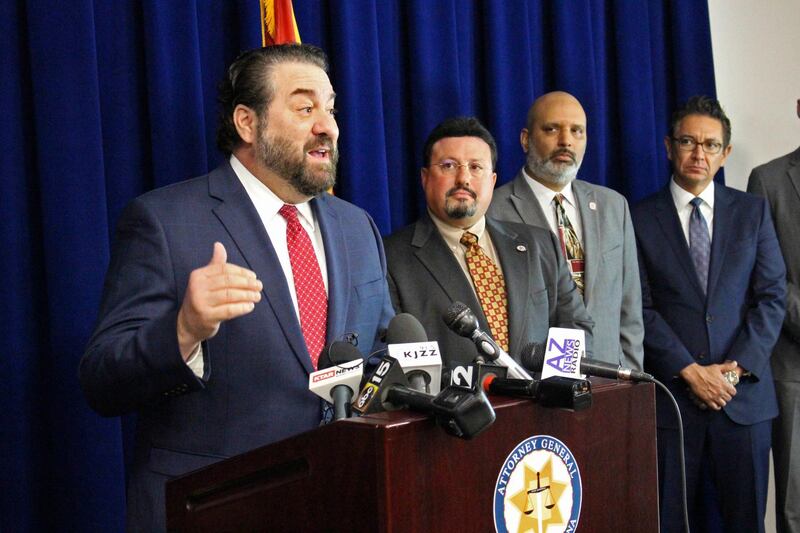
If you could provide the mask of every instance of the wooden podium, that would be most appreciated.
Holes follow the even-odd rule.
[[[507,458],[521,442],[534,435],[548,435],[562,441],[574,455],[582,482],[582,500],[577,532],[658,531],[657,470],[654,389],[650,384],[631,385],[592,377],[593,407],[577,413],[543,408],[530,401],[490,396],[498,417],[494,424],[471,442],[448,436],[430,417],[402,410],[340,421],[215,464],[169,482],[166,488],[167,526],[170,531],[237,531],[494,532],[493,506],[496,485]]]

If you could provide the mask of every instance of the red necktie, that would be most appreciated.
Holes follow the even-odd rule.
[[[287,220],[287,242],[298,305],[300,317],[300,324],[313,367],[317,368],[318,360],[325,343],[327,320],[327,298],[318,261],[308,234],[300,224],[295,206],[285,204],[278,212]]]

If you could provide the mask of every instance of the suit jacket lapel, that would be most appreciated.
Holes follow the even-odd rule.
[[[800,198],[800,148],[798,148],[792,155],[790,159],[788,168],[787,173],[796,193]]]
[[[580,214],[582,231],[582,244],[585,259],[584,274],[585,283],[583,299],[587,306],[590,302],[596,276],[596,271],[599,267],[603,245],[602,241],[603,235],[599,228],[599,217],[594,193],[585,188],[582,182],[575,180],[572,184],[577,204],[577,208]],[[589,207],[590,203],[596,205],[595,210]]]
[[[349,305],[350,287],[350,271],[346,249],[344,232],[336,213],[330,206],[328,202],[329,197],[325,193],[310,202],[319,223],[325,245],[325,251],[328,281],[328,297],[327,330],[326,339],[328,343],[333,342],[337,333],[343,330],[347,315],[346,311]]]
[[[416,249],[414,253],[416,258],[430,273],[435,282],[443,289],[451,302],[459,301],[469,306],[476,316],[482,329],[488,330],[488,323],[476,296],[469,282],[462,273],[463,271],[427,213],[416,223],[411,245]]]
[[[527,182],[524,175],[521,170],[512,183],[512,193],[510,197],[511,202],[524,223],[530,225],[546,228],[550,227],[546,217],[536,197]]]
[[[726,249],[732,233],[731,229],[736,221],[736,207],[728,189],[722,185],[716,182],[714,195],[715,199],[713,223],[713,233],[711,247],[707,294],[712,295],[720,275],[726,254]]]
[[[518,354],[527,339],[522,338],[528,320],[530,284],[531,271],[529,262],[528,243],[521,241],[516,233],[509,232],[506,227],[502,227],[490,219],[487,219],[487,227],[500,261],[505,283],[508,302],[509,338],[509,352]]]
[[[262,280],[264,300],[256,306],[256,313],[262,305],[270,308],[276,317],[298,360],[309,373],[313,370],[300,325],[292,305],[287,305],[292,301],[289,289],[279,261],[262,222],[253,204],[230,166],[227,162],[209,176],[209,195],[222,201],[213,211],[225,228],[250,269],[257,273]]]
[[[655,215],[661,229],[664,238],[668,243],[678,261],[685,273],[685,279],[691,280],[691,284],[701,302],[705,302],[705,295],[698,278],[680,222],[668,185],[657,194],[659,194],[656,205]],[[654,235],[649,237],[657,240],[658,236]],[[669,262],[665,260],[665,264]]]

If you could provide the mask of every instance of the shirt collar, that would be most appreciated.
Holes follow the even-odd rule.
[[[474,225],[468,228],[461,228],[452,226],[441,220],[429,209],[428,212],[433,222],[449,247],[453,248],[461,246],[460,241],[463,234],[468,231],[476,236],[480,244],[486,228],[486,220],[485,216],[480,218]]]
[[[544,205],[551,204],[554,196],[558,193],[547,187],[533,178],[528,174],[527,169],[523,167],[522,171],[526,181],[540,204]],[[572,184],[571,180],[560,192],[564,197],[567,202],[573,206],[576,206]]]
[[[285,203],[268,187],[256,177],[232,154],[229,161],[232,168],[247,192],[253,202],[261,206],[261,211],[267,216],[271,218],[278,215],[281,208]],[[294,204],[298,211],[300,218],[307,230],[315,231],[315,227],[312,209],[309,200],[298,204]]]
[[[678,209],[682,209],[686,207],[695,196],[678,185],[673,176],[670,181],[670,190],[674,203]],[[713,210],[714,205],[714,193],[715,185],[713,179],[706,188],[697,196]]]

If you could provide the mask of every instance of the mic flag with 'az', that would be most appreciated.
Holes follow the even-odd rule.
[[[586,378],[581,373],[581,360],[585,355],[585,334],[583,330],[553,327],[549,330],[541,378],[546,379],[550,377],[557,376],[579,379]]]

